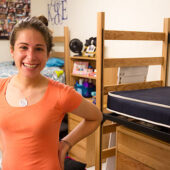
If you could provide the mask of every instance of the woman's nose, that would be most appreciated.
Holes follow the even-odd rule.
[[[28,59],[33,60],[35,58],[35,54],[34,49],[29,49],[27,52],[27,58],[30,58]]]

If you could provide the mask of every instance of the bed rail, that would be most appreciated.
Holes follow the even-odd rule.
[[[146,89],[158,87],[162,87],[163,82],[161,81],[149,81],[151,82],[147,81],[149,82],[145,82],[133,83],[121,84],[117,85],[109,86],[108,85],[104,86],[104,95],[106,95],[109,93],[107,92],[114,91],[120,91],[133,90]]]
[[[158,32],[145,32],[129,31],[123,31],[109,30],[105,30],[104,33],[104,39],[107,40],[142,40],[159,41],[164,41],[166,38],[166,34],[161,32],[162,33]]]
[[[120,67],[125,67],[138,66],[142,66],[157,65],[162,65],[164,61],[164,58],[162,57],[144,57],[142,58],[105,58],[104,61],[104,68]]]

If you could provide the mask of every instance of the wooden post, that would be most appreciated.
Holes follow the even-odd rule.
[[[97,90],[96,97],[96,104],[98,108],[102,111],[103,111],[103,100],[102,102],[103,94],[103,79],[104,81],[103,74],[103,53],[104,53],[103,49],[104,43],[103,38],[104,22],[105,16],[104,12],[99,12],[97,16],[97,43],[96,60],[97,77],[96,84],[96,92]],[[96,131],[95,144],[96,149],[95,166],[95,170],[101,170],[101,155],[102,137],[101,135],[102,129],[101,125]]]
[[[162,85],[165,86],[167,83],[167,79],[166,75],[167,71],[167,62],[168,46],[168,32],[170,32],[170,29],[169,20],[170,19],[166,18],[164,20],[164,26],[165,40],[163,42],[162,53],[163,59],[164,57],[163,61],[164,60],[162,65],[161,68],[161,79],[163,83]]]
[[[69,32],[68,27],[64,27],[64,51],[65,55],[64,53],[65,59],[64,57],[65,63],[65,68],[64,66],[65,70],[66,82],[66,84],[70,84],[70,76],[69,73],[70,75],[69,71],[70,73],[69,60],[70,54],[69,50],[70,52],[69,47],[69,38],[70,40],[69,36]]]
[[[167,72],[165,72],[166,76],[165,78],[166,80],[165,85],[168,86],[170,85],[170,42],[168,42],[170,39],[170,37],[168,35],[170,32],[170,18],[166,18],[165,20],[164,18],[164,31],[166,35],[167,39],[167,45],[165,42],[164,46],[166,46],[164,50],[167,50],[166,53],[167,51],[166,56],[166,63],[167,63],[166,67],[167,67],[165,71]],[[167,46],[167,49],[166,48]]]

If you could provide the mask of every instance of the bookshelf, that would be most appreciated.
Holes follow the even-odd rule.
[[[94,133],[82,140],[74,146],[72,148],[69,152],[69,156],[78,161],[83,162],[87,164],[87,167],[94,166],[95,162],[95,133]],[[73,88],[75,84],[80,78],[83,79],[91,79],[93,84],[96,85],[96,78],[97,77],[88,75],[80,74],[73,74],[73,71],[74,63],[78,61],[79,62],[88,62],[95,70],[96,68],[96,58],[94,57],[75,56],[70,56],[69,59],[70,71],[70,80],[69,85],[73,86]],[[68,113],[68,130],[69,132],[73,130],[82,120],[83,119],[71,113]],[[91,98],[87,98],[87,100],[92,102],[92,100]]]
[[[100,74],[102,64],[101,63],[101,58],[98,56],[94,57],[74,56],[70,56],[69,59],[69,71],[70,75],[69,80],[70,80],[69,85],[74,86],[77,80],[81,78],[91,79],[93,83],[96,87],[96,102],[98,108],[99,106],[100,101],[99,103],[100,98],[98,97],[97,97],[100,92],[100,84],[101,80],[99,75],[98,77],[97,74]],[[69,156],[70,156],[74,159],[87,164],[87,167],[94,166],[95,164],[95,156],[96,152],[95,143],[96,138],[95,135],[95,131],[94,133],[84,139],[78,143],[74,146],[72,148],[69,152]],[[77,61],[88,61],[91,66],[95,69],[96,69],[96,76],[83,75],[79,74],[73,74],[72,71],[73,73],[74,62],[76,62]],[[69,132],[73,130],[80,122],[83,119],[71,113],[68,113],[68,130]],[[115,69],[105,69],[104,74],[105,75],[104,80],[105,84],[110,85],[115,83],[116,78],[114,77],[111,78],[107,75],[112,74],[114,75],[115,71]],[[103,148],[106,148],[108,144],[109,136],[110,135],[105,135],[103,139]],[[85,98],[88,100],[92,102],[92,98]],[[107,100],[107,98],[104,99]],[[103,106],[106,107],[106,105]],[[107,121],[106,124],[108,123]]]

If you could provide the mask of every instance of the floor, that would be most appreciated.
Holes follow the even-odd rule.
[[[102,170],[106,170],[106,163],[103,163],[102,166]],[[95,169],[94,165],[93,167],[86,168],[86,170],[95,170]]]

